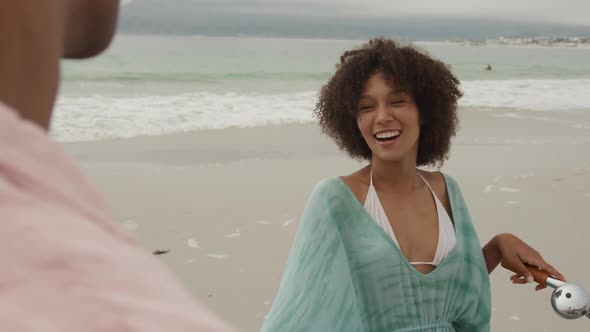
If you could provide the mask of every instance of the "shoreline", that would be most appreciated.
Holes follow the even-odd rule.
[[[350,159],[321,133],[315,123],[217,130],[64,144],[66,151],[78,161],[94,183],[103,193],[120,223],[138,238],[148,251],[167,250],[171,252],[156,257],[169,267],[193,295],[242,331],[255,331],[259,328],[276,292],[307,196],[317,182],[326,177],[348,174],[365,165]],[[501,112],[460,112],[461,127],[451,149],[450,158],[441,170],[455,178],[461,187],[482,245],[497,233],[512,232],[541,252],[547,261],[564,273],[569,280],[583,285],[590,277],[590,267],[582,263],[590,227],[590,133],[590,112],[542,112],[542,116],[525,111],[510,110]],[[491,275],[493,307],[492,331],[587,331],[587,322],[583,320],[565,321],[554,314],[549,302],[550,290],[535,292],[532,285],[516,286],[509,282],[510,273],[499,267]]]

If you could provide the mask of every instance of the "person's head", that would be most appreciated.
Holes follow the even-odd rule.
[[[48,128],[58,86],[60,58],[85,58],[97,55],[107,48],[114,34],[119,6],[119,0],[54,0],[48,1],[26,0],[0,1],[0,102],[12,107],[25,119],[35,123],[44,128]]]
[[[445,64],[431,57],[425,52],[412,45],[401,45],[392,40],[379,38],[371,40],[359,48],[347,51],[342,55],[335,74],[322,89],[314,113],[318,119],[323,132],[332,138],[340,148],[354,158],[368,160],[400,161],[409,158],[415,158],[416,166],[431,165],[441,165],[447,159],[450,146],[451,138],[455,135],[458,123],[457,114],[457,101],[462,95],[457,78],[453,75]]]
[[[110,43],[114,35],[119,7],[119,0],[70,0],[66,9],[63,58],[85,58],[94,56],[100,53],[106,49]]]

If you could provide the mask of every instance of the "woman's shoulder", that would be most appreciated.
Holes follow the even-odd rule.
[[[445,208],[446,208],[449,215],[452,215],[451,208],[451,198],[458,192],[459,188],[454,178],[448,174],[444,173],[440,171],[433,171],[419,170],[420,173],[428,183]]]
[[[345,191],[346,186],[343,182],[341,178],[337,176],[331,177],[326,177],[319,180],[313,187],[309,196],[311,200],[318,199],[323,199],[330,198],[336,196],[341,196]]]
[[[420,173],[436,192],[443,191],[454,190],[458,185],[456,181],[452,176],[447,173],[440,171],[429,171],[421,169],[419,171]]]
[[[363,169],[347,175],[328,177],[319,180],[313,188],[310,197],[310,201],[323,200],[339,200],[348,203],[354,197],[361,202],[363,201],[369,185],[368,180],[368,173],[364,174],[365,171]]]
[[[310,220],[321,220],[326,221],[339,219],[341,218],[334,218],[335,215],[352,215],[358,211],[358,204],[354,203],[356,199],[354,193],[345,181],[351,180],[344,177],[338,176],[323,178],[316,183],[308,197],[304,213],[305,216],[311,216]]]
[[[429,171],[420,169],[419,172],[421,176],[425,179],[432,188],[437,193],[446,191],[446,183],[445,174],[439,171]]]
[[[359,202],[364,202],[368,188],[370,184],[370,170],[367,166],[361,169],[350,174],[339,177],[342,182],[346,185],[351,192],[352,192]]]

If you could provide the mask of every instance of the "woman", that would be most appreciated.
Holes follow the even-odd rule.
[[[498,234],[482,249],[458,185],[449,175],[419,170],[419,166],[441,166],[448,156],[450,142],[457,129],[457,101],[461,96],[459,82],[445,65],[412,46],[401,46],[392,40],[373,39],[360,48],[345,52],[334,76],[322,89],[315,112],[323,132],[332,137],[338,146],[352,157],[368,161],[369,165],[349,175],[325,180],[316,186],[308,201],[277,297],[262,329],[266,331],[489,331],[491,311],[489,275],[501,261],[505,266],[519,272],[511,278],[516,283],[531,282],[532,277],[523,263],[533,264],[562,279],[561,274],[543,260],[535,250],[511,234]]]

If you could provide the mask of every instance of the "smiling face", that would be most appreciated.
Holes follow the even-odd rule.
[[[416,162],[420,132],[420,121],[418,109],[412,97],[409,93],[399,90],[387,83],[382,74],[378,72],[369,78],[361,95],[358,106],[357,124],[362,135],[372,152],[372,161],[378,160],[390,162],[397,162],[411,158]]]

